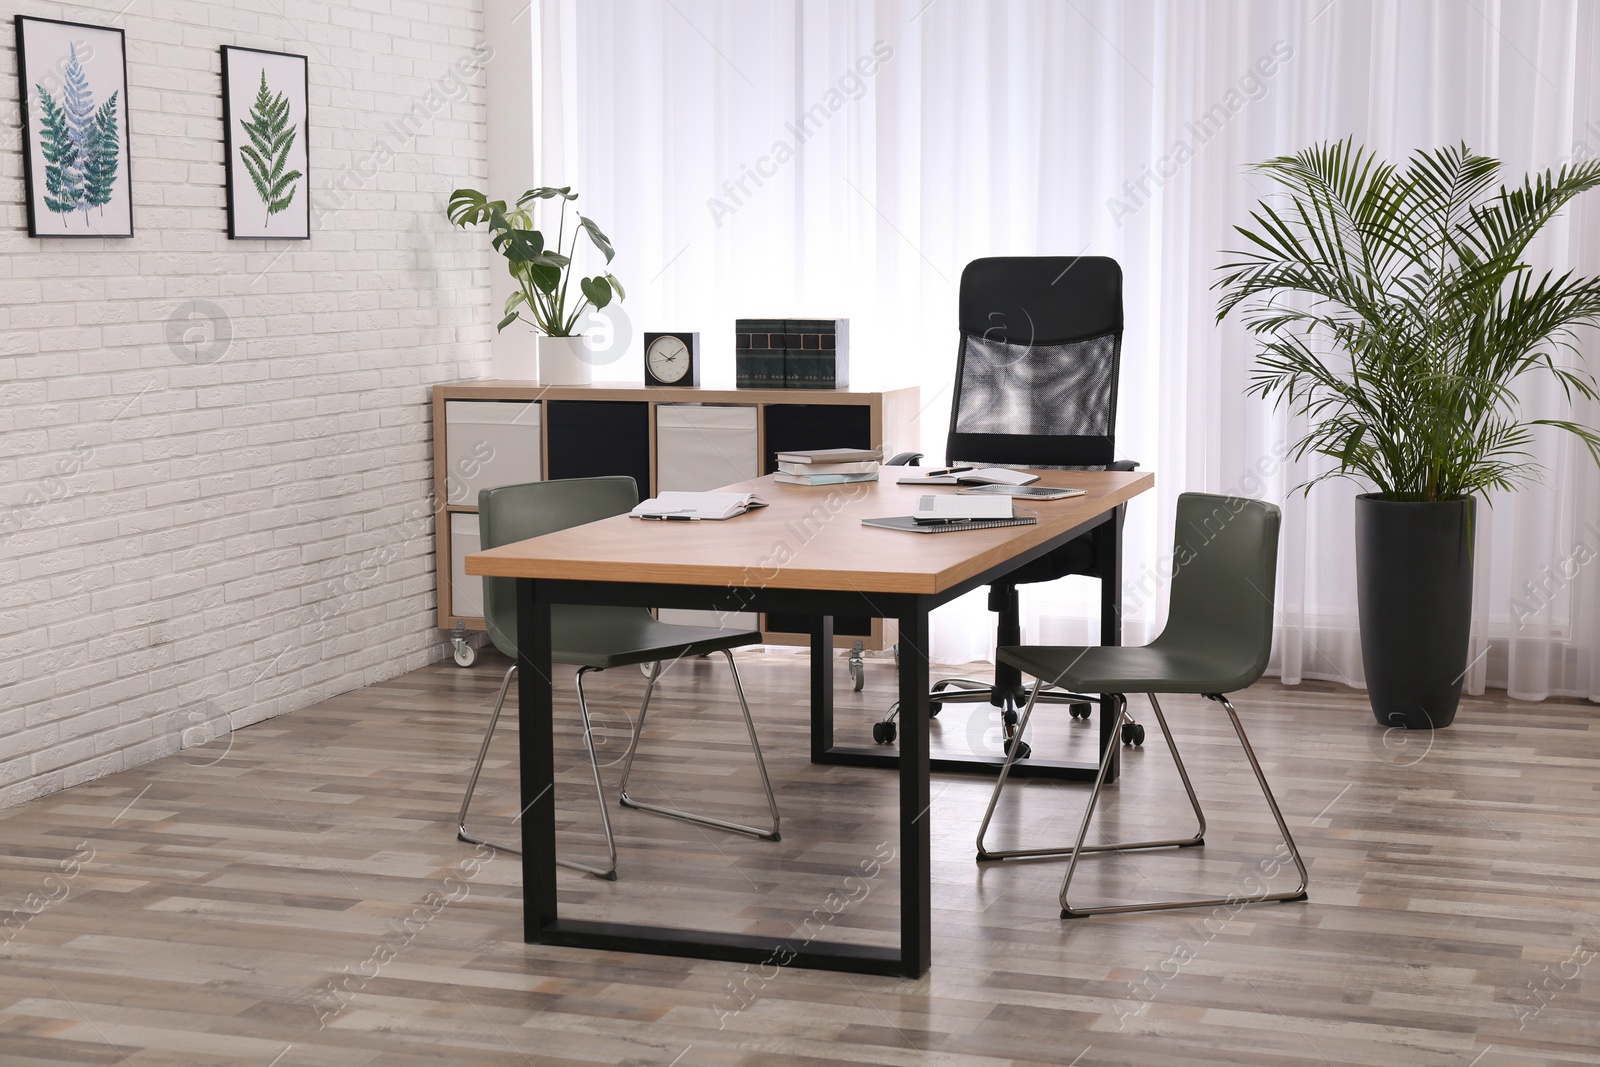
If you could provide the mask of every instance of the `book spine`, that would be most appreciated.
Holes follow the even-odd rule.
[[[736,385],[741,388],[781,388],[785,387],[784,352],[784,320],[754,319],[738,319],[736,323]]]
[[[785,320],[783,324],[784,359],[783,368],[783,388],[803,388],[805,383],[801,380],[802,366],[801,339],[795,331],[796,320]]]
[[[736,319],[736,341],[735,345],[736,379],[736,388],[754,388],[756,383],[755,378],[756,369],[755,354],[752,345],[752,328],[753,320],[743,319]]]
[[[789,321],[788,358],[791,368],[788,377],[790,387],[821,389],[848,388],[848,319],[802,319]]]

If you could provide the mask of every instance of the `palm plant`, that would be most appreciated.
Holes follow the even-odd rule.
[[[537,330],[550,337],[571,337],[582,313],[591,305],[598,310],[625,296],[619,281],[609,272],[579,279],[582,298],[568,310],[568,292],[573,257],[581,231],[609,264],[615,253],[607,236],[588,218],[578,213],[570,246],[563,252],[567,203],[578,198],[568,187],[543,187],[525,191],[512,209],[502,200],[489,201],[483,192],[465,187],[452,192],[447,211],[450,221],[460,227],[487,223],[493,247],[506,259],[509,272],[518,289],[507,299],[498,331],[526,315]],[[547,247],[543,233],[536,228],[528,206],[541,199],[562,199],[557,238],[552,247]]]
[[[1524,375],[1544,373],[1556,377],[1568,401],[1600,395],[1594,375],[1562,363],[1574,351],[1575,330],[1600,321],[1600,278],[1534,270],[1522,259],[1531,240],[1571,199],[1600,183],[1600,161],[1589,161],[1527,177],[1520,186],[1490,191],[1501,164],[1462,146],[1417,152],[1402,170],[1346,139],[1255,165],[1288,194],[1280,205],[1263,200],[1237,232],[1251,244],[1221,267],[1218,321],[1241,305],[1244,324],[1262,345],[1248,390],[1309,417],[1310,429],[1292,446],[1295,459],[1316,452],[1334,461],[1304,487],[1333,476],[1366,480],[1387,500],[1443,501],[1517,487],[1539,471],[1528,454],[1534,426],[1551,425],[1575,434],[1600,463],[1600,432],[1575,420],[1525,418],[1516,385]]]

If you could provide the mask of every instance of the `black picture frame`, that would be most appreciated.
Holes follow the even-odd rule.
[[[309,142],[309,65],[307,56],[224,44],[221,54],[227,229],[229,239],[305,240],[311,237]]]
[[[124,238],[133,237],[131,153],[125,35],[122,29],[18,14],[14,18],[28,230],[29,237]]]

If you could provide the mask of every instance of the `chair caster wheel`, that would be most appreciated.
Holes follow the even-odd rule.
[[[1016,748],[1016,758],[1020,760],[1027,759],[1031,756],[1031,746],[1025,742],[1009,738],[1004,741],[1003,750],[1007,756],[1011,756],[1013,744]]]
[[[465,668],[470,667],[475,663],[477,656],[477,650],[462,637],[454,637],[453,642],[453,657],[458,666]]]
[[[1090,719],[1092,714],[1092,706],[1088,703],[1074,703],[1069,706],[1069,714],[1072,719],[1077,720],[1081,719],[1086,720]]]
[[[1141,724],[1133,723],[1123,723],[1121,733],[1122,744],[1130,746],[1141,746],[1145,738],[1145,729]]]
[[[848,660],[848,664],[854,691],[859,692],[864,688],[864,668],[863,643],[860,639],[853,643]]]
[[[872,737],[875,742],[882,745],[889,745],[895,742],[897,735],[897,728],[894,722],[887,721],[874,722],[872,729]]]

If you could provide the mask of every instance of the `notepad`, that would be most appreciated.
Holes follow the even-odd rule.
[[[724,520],[744,513],[749,510],[766,506],[765,502],[753,493],[675,492],[668,491],[642,502],[629,513],[631,517],[652,520],[694,521],[699,520]]]
[[[1039,500],[1053,500],[1085,495],[1087,490],[1061,487],[984,484],[985,485],[959,486],[956,490],[956,494],[969,495],[992,495]]]
[[[1000,496],[968,496],[930,493],[918,496],[912,518],[928,522],[1011,518],[1014,513],[1011,498]]]
[[[1040,475],[1033,472],[994,467],[929,475],[911,475],[897,479],[897,484],[908,485],[982,485],[986,484],[1025,485],[1038,480]]]
[[[1026,516],[998,519],[980,519],[931,523],[918,521],[910,515],[862,519],[862,525],[867,526],[924,534],[970,531],[1037,524],[1037,517]]]

